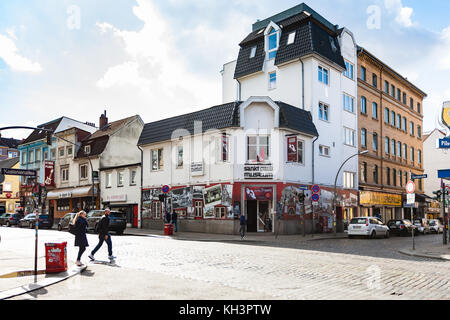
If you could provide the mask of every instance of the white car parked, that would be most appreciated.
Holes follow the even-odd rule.
[[[348,237],[352,238],[355,236],[365,236],[371,238],[382,237],[389,238],[389,228],[381,221],[377,218],[373,217],[359,217],[357,218],[353,218],[350,222],[348,229]]]
[[[431,219],[429,223],[430,228],[430,232],[443,233],[444,229],[444,227],[439,220],[435,219]]]

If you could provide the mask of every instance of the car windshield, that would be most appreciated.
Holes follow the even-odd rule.
[[[432,226],[436,225],[436,222],[435,221],[431,221],[430,220],[429,225]]]
[[[351,224],[365,224],[367,223],[367,219],[363,218],[353,218],[350,223]]]
[[[27,219],[35,218],[35,214],[30,214],[25,217]]]
[[[417,224],[421,224],[421,220],[416,219],[415,221],[414,219],[414,223]]]

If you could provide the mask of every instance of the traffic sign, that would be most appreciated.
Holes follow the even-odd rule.
[[[170,191],[170,187],[166,185],[165,184],[162,188],[162,192],[165,194],[166,194]]]
[[[439,139],[438,142],[438,148],[441,149],[446,149],[450,148],[450,137],[446,137],[442,139]]]
[[[407,204],[411,204],[411,205],[415,203],[415,193],[411,193],[413,194],[407,194]]]
[[[311,200],[314,202],[318,202],[320,198],[320,196],[316,193],[315,193],[311,196]]]
[[[406,192],[409,194],[413,194],[415,191],[415,185],[413,181],[409,181],[406,186]]]
[[[316,184],[317,185],[313,185],[311,189],[313,193],[318,193],[320,191],[320,187]]]

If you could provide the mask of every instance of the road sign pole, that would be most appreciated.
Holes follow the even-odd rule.
[[[413,250],[415,250],[415,243],[414,232],[415,234],[414,230],[415,230],[413,227],[412,232],[412,236],[413,246]],[[414,227],[414,218],[413,207],[411,207],[411,217],[413,225]]]
[[[446,245],[447,243],[447,228],[448,226],[447,221],[447,217],[445,204],[445,200],[446,196],[445,195],[445,191],[446,187],[443,181],[443,179],[441,179],[442,203],[441,205],[442,209],[442,213],[444,229],[443,234],[443,244]]]

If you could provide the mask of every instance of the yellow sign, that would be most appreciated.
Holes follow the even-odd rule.
[[[445,102],[443,106],[442,116],[442,120],[445,125],[450,129],[450,102]]]
[[[377,192],[364,191],[360,191],[360,205],[374,205],[397,206],[402,206],[402,199],[401,195],[389,194]]]

